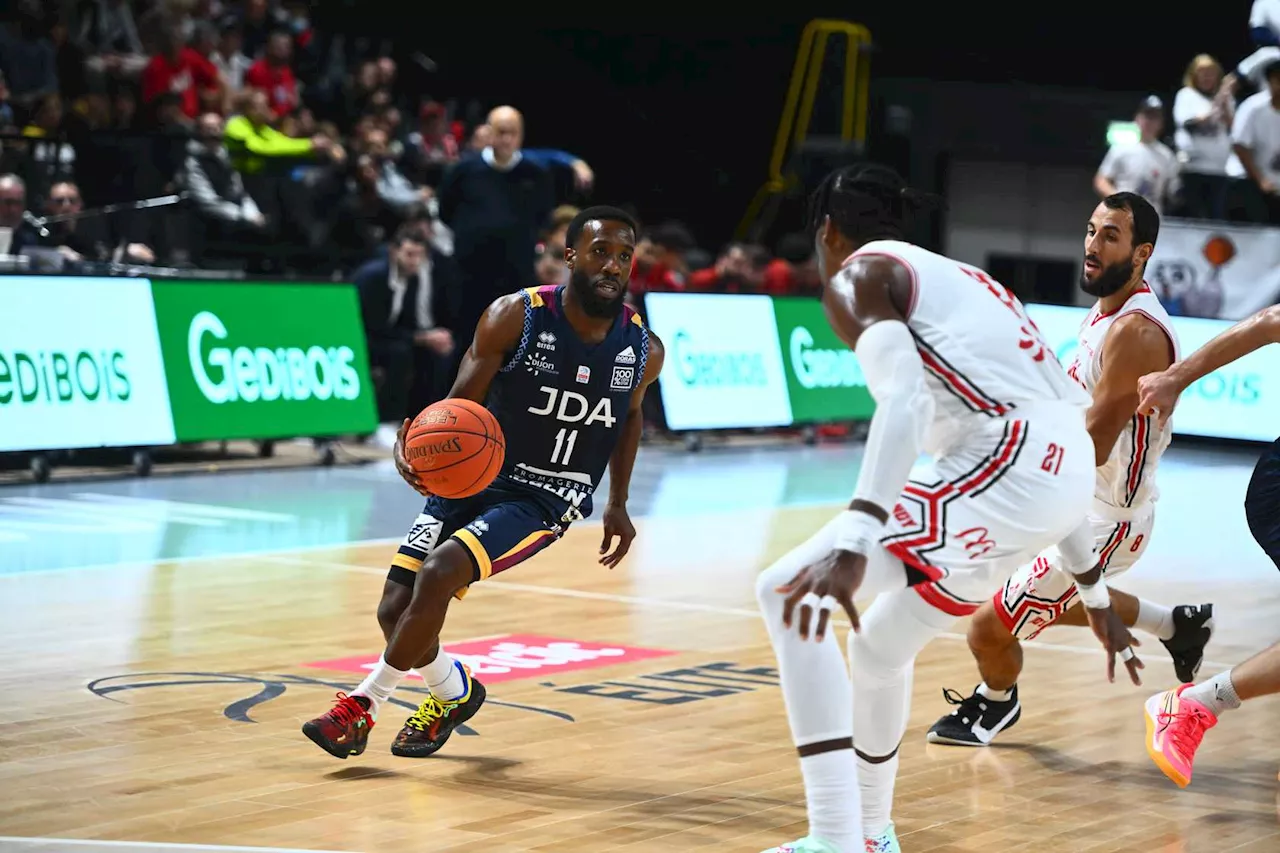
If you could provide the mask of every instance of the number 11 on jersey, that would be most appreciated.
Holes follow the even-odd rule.
[[[552,464],[568,465],[575,446],[578,430],[571,430],[562,427],[557,433],[555,439],[555,445],[550,460]]]

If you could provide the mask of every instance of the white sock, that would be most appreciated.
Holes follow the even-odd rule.
[[[435,697],[448,702],[461,696],[466,691],[466,684],[460,665],[441,648],[435,659],[418,670]]]
[[[1181,694],[1182,698],[1191,699],[1203,705],[1217,716],[1228,710],[1239,708],[1242,703],[1236,692],[1231,676],[1231,670],[1227,670],[1200,684],[1187,689]]]
[[[863,831],[866,838],[877,838],[887,830],[891,822],[891,812],[897,771],[899,764],[899,757],[896,752],[890,759],[875,764],[859,757],[857,762],[859,786],[862,799],[862,813]]]
[[[396,688],[407,675],[409,671],[396,669],[387,664],[383,655],[365,680],[351,694],[367,697],[371,704],[369,711],[371,716],[376,719],[381,704],[388,700]]]
[[[853,749],[844,748],[800,758],[809,822],[809,834],[828,843],[843,853],[859,853],[865,847],[861,826],[862,810],[857,782],[858,767]]]
[[[1134,627],[1152,635],[1162,640],[1169,640],[1174,636],[1175,628],[1172,609],[1140,598],[1138,614]]]
[[[1001,702],[1010,700],[1013,695],[1012,688],[1005,690],[996,690],[989,687],[984,681],[979,687],[977,691],[979,694],[993,701]]]

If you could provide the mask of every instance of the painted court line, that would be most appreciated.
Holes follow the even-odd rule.
[[[554,587],[524,584],[496,579],[485,586],[485,590],[502,590],[588,600],[606,601],[615,603],[714,613],[732,616],[759,618],[759,609],[733,607],[718,605]],[[296,560],[285,557],[273,557],[270,561],[281,564],[299,565],[362,573],[385,575],[387,570],[337,562]],[[1037,640],[1022,641],[1022,647],[1027,648],[1101,657],[1098,648],[1049,643]],[[967,642],[965,634],[945,632],[938,635],[940,639]],[[1231,668],[1234,664],[1205,660],[1202,665],[1223,669]],[[834,624],[847,628],[848,622],[833,620]]]
[[[109,840],[75,839],[40,837],[35,838],[0,836],[0,850],[47,849],[66,850],[80,847],[89,848],[113,848],[127,850],[170,851],[219,851],[223,853],[354,853],[352,851],[317,850],[298,848],[259,847],[245,846]],[[57,845],[56,849],[49,845]]]

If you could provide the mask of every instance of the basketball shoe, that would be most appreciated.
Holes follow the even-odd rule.
[[[1177,688],[1149,697],[1144,706],[1146,721],[1146,748],[1150,757],[1165,774],[1180,787],[1185,788],[1191,781],[1195,756],[1205,732],[1217,724],[1217,716],[1197,701],[1180,697],[1191,684],[1183,684]]]
[[[807,836],[798,840],[762,851],[762,853],[839,853],[835,847],[821,840]]]
[[[890,823],[886,830],[876,838],[865,838],[865,853],[902,853],[897,837],[894,824]]]
[[[1213,604],[1197,605],[1183,605],[1173,608],[1174,636],[1170,639],[1161,641],[1173,659],[1176,674],[1181,683],[1193,682],[1204,659],[1204,651],[1213,634]]]
[[[998,701],[987,697],[978,692],[978,687],[967,697],[963,697],[956,691],[949,688],[943,688],[944,699],[957,707],[953,712],[939,719],[927,733],[927,742],[932,743],[966,746],[986,746],[1001,732],[1015,725],[1020,717],[1021,709],[1015,684],[1008,700]]]
[[[430,694],[414,714],[410,716],[396,737],[390,749],[393,754],[404,757],[428,757],[442,748],[454,730],[473,717],[485,701],[486,691],[483,685],[472,677],[468,667],[457,663],[464,677],[465,691],[454,700],[444,701]]]
[[[331,755],[343,759],[353,755],[359,755],[366,749],[369,733],[375,722],[369,713],[370,700],[362,696],[350,696],[339,691],[334,707],[323,715],[304,724],[301,729],[307,737]]]

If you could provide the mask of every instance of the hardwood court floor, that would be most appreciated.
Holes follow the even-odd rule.
[[[611,572],[594,564],[600,529],[584,524],[530,563],[476,588],[451,610],[445,643],[469,655],[489,653],[488,671],[506,657],[508,672],[488,675],[490,703],[432,760],[392,757],[387,747],[408,710],[387,708],[363,756],[340,762],[303,738],[298,725],[327,707],[336,689],[358,683],[360,662],[375,659],[383,646],[372,615],[393,544],[350,545],[238,558],[214,557],[0,578],[0,849],[33,850],[15,837],[367,851],[756,851],[804,834],[803,794],[763,627],[755,613],[752,586],[758,567],[820,525],[830,507],[723,512],[638,519],[640,537],[623,567]],[[1280,704],[1267,700],[1233,713],[1205,739],[1193,786],[1180,791],[1150,764],[1143,749],[1142,700],[1173,680],[1163,649],[1148,639],[1146,685],[1107,684],[1092,638],[1074,629],[1056,629],[1027,649],[1022,722],[995,748],[973,750],[925,745],[923,732],[945,710],[940,687],[970,691],[977,678],[958,633],[927,647],[917,667],[911,725],[904,743],[894,818],[907,853],[986,851],[1183,853],[1280,850],[1279,748],[1271,738]],[[1275,573],[1257,552],[1205,567],[1199,580],[1149,571],[1122,585],[1168,602],[1214,600],[1220,628],[1205,675],[1244,658],[1280,634]],[[532,665],[530,647],[563,651],[578,643],[576,666]],[[412,705],[420,696],[420,681],[398,695]]]

